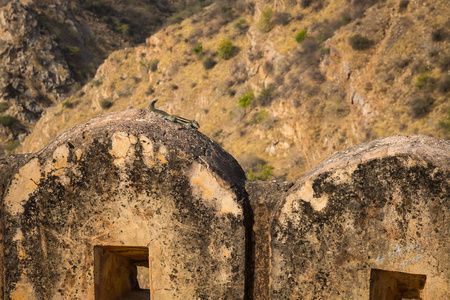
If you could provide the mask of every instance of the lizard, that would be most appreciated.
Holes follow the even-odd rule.
[[[150,111],[152,111],[160,115],[165,119],[170,121],[184,125],[187,128],[199,129],[200,126],[197,121],[193,120],[186,119],[182,117],[174,115],[172,115],[162,110],[155,108],[155,103],[159,100],[157,99],[153,99],[149,107]]]

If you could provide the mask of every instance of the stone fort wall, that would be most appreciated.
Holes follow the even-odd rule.
[[[1,229],[0,234],[0,293],[4,299],[398,299],[450,299],[450,271],[450,212],[449,189],[450,143],[423,136],[385,138],[353,147],[332,155],[295,183],[248,181],[237,161],[207,137],[199,132],[165,120],[151,112],[143,110],[127,110],[96,118],[76,127],[60,136],[38,153],[0,158]]]

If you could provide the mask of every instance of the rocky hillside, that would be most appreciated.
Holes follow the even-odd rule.
[[[240,1],[218,1],[206,6],[189,6],[168,18],[172,24],[161,27],[142,44],[128,47],[112,52],[96,71],[95,78],[61,103],[48,108],[20,149],[21,152],[37,151],[57,135],[77,124],[100,114],[128,108],[147,108],[152,98],[159,98],[158,107],[174,114],[198,120],[201,131],[216,141],[239,160],[251,178],[293,180],[332,153],[358,143],[384,136],[399,134],[424,134],[447,139],[450,134],[450,39],[447,1],[363,0],[359,1],[317,0]]]
[[[76,92],[94,76],[98,67],[110,53],[117,49],[141,43],[161,26],[177,7],[179,0],[168,4],[163,1],[156,1],[151,5],[145,0],[137,0],[130,4],[126,1],[98,1],[36,0],[16,1],[0,1],[0,152],[11,152],[30,132],[46,108],[61,102]]]

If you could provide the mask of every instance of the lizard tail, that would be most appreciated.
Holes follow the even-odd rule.
[[[155,103],[159,100],[157,99],[153,99],[151,102],[150,107],[151,109],[155,109]]]

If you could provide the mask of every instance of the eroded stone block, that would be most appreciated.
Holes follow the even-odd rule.
[[[2,216],[5,225],[3,239],[3,260],[5,276],[4,294],[7,299],[112,299],[138,289],[136,266],[144,260],[149,270],[149,291],[152,299],[205,299],[213,296],[219,299],[244,299],[246,237],[244,224],[245,210],[244,173],[236,161],[208,138],[198,132],[161,119],[153,113],[139,110],[129,110],[94,119],[69,131],[38,153],[19,158],[17,169],[3,168],[5,189]],[[136,249],[146,249],[146,259],[132,257]],[[12,178],[10,183],[4,177]]]
[[[285,200],[280,202],[275,209],[271,230],[272,247],[271,296],[276,299],[369,299],[371,272],[375,269],[426,275],[427,288],[422,291],[424,299],[446,299],[450,297],[450,263],[449,190],[450,144],[427,137],[416,136],[387,138],[356,146],[331,156],[301,179],[291,188]]]

